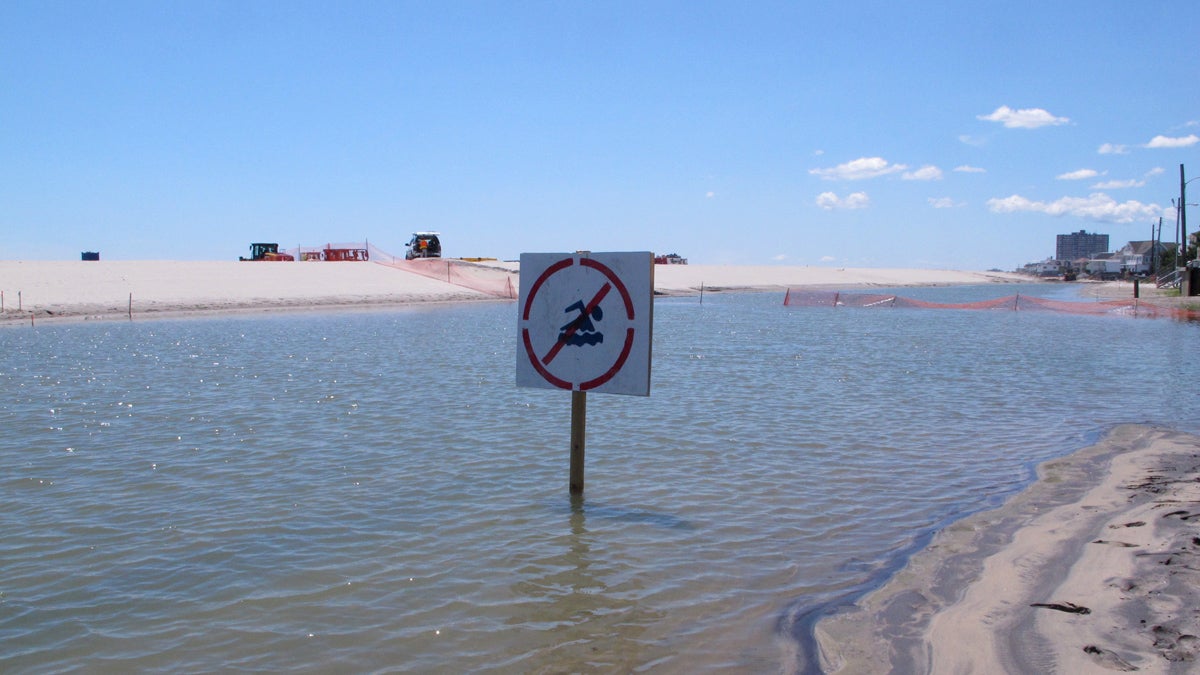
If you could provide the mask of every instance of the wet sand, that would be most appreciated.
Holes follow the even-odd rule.
[[[1200,668],[1200,462],[1200,438],[1165,428],[1122,424],[1093,446],[1039,466],[1038,481],[999,509],[976,514],[945,529],[887,584],[848,609],[819,622],[816,629],[824,670],[837,673],[1086,673],[1103,672],[1190,673]]]

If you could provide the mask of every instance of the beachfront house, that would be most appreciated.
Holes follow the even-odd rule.
[[[1127,271],[1121,258],[1112,253],[1103,253],[1095,256],[1085,262],[1082,267],[1085,273],[1094,279],[1111,280],[1119,278]]]
[[[1134,274],[1149,274],[1156,273],[1165,252],[1171,247],[1167,243],[1144,240],[1142,241],[1130,241],[1113,255],[1120,259],[1125,269]]]
[[[1053,277],[1062,274],[1069,265],[1066,261],[1062,261],[1053,259],[1046,259],[1046,260],[1030,264],[1025,266],[1026,273],[1040,277]]]

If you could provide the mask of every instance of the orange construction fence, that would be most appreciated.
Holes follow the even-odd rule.
[[[892,294],[864,294],[833,291],[789,288],[784,299],[784,306],[827,307],[853,307],[866,308],[899,307],[936,309],[1030,311],[1053,312],[1088,315],[1123,316],[1188,320],[1200,320],[1200,312],[1181,307],[1155,303],[1146,299],[1133,298],[1127,299],[1087,301],[1064,301],[1017,294],[989,300],[960,303],[942,303],[919,300]]]

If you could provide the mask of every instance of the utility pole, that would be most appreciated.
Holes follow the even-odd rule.
[[[1151,249],[1150,274],[1158,275],[1159,267],[1158,253],[1159,243],[1159,238],[1161,235],[1162,217],[1160,215],[1156,231],[1154,222],[1151,223],[1152,230],[1151,235]]]
[[[1186,197],[1185,193],[1186,187],[1184,164],[1180,163],[1180,189],[1179,212],[1181,251],[1181,256],[1182,266],[1186,268],[1187,262],[1187,253],[1188,243],[1186,231]]]

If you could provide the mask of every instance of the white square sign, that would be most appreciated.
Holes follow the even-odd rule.
[[[520,260],[520,288],[518,304],[518,336],[516,382],[518,386],[649,396],[650,385],[653,294],[653,255],[649,252],[581,253],[522,253]]]

